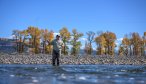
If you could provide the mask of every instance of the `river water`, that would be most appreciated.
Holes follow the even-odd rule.
[[[15,64],[11,65],[2,65],[1,63],[0,68],[0,84],[146,84],[146,66],[144,65],[63,65],[56,67],[49,65],[19,65]]]

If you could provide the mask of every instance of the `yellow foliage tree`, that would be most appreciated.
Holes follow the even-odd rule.
[[[122,41],[123,49],[125,51],[123,51],[126,56],[129,55],[127,54],[131,52],[129,52],[130,48],[129,50],[130,46],[129,48],[130,43],[130,39],[129,39],[125,36]]]
[[[144,39],[144,55],[143,53],[144,57],[146,55],[145,50],[146,52],[146,32],[144,32],[143,41]]]
[[[31,37],[31,41],[30,39],[31,43],[30,41],[32,48],[34,48],[35,53],[39,53],[40,41],[41,34],[41,30],[39,30],[39,28],[31,26],[30,27],[29,26],[27,30],[28,32],[28,33]]]
[[[135,33],[132,33],[131,43],[133,46],[133,55],[140,55],[140,48],[141,44],[140,46],[142,40],[138,33],[134,32]]]
[[[48,34],[48,38],[46,39],[50,42],[53,40],[54,36],[54,32],[53,31],[49,31]],[[51,44],[50,46],[48,42],[48,44],[46,50],[47,53],[51,54],[53,48]]]
[[[63,51],[64,55],[68,54],[67,48],[68,49],[67,43],[69,42],[70,37],[70,33],[66,27],[63,27],[59,32],[62,38],[62,40],[64,44]]]
[[[22,36],[21,39],[22,37],[21,48],[21,52],[24,52],[24,47],[27,46],[26,42],[25,42],[27,38],[28,34],[28,31],[26,30],[24,30],[20,32]]]
[[[122,43],[119,47],[118,55],[123,56],[124,54],[124,46],[123,48]]]
[[[41,53],[45,53],[46,49],[46,41],[48,40],[49,34],[48,30],[46,29],[43,30],[42,28],[41,32],[41,36],[43,47],[43,52]]]
[[[103,54],[103,48],[105,53],[105,54],[112,55],[114,55],[114,49],[116,46],[115,42],[116,38],[116,35],[112,32],[107,32],[109,31],[99,34],[99,36],[95,38],[96,44],[98,45],[97,48],[98,52],[96,53],[101,54]]]
[[[124,52],[123,50],[124,53],[122,54],[127,55],[129,54],[130,55],[135,55],[139,56],[142,55],[140,56],[145,55],[145,32],[142,38],[138,33],[134,32],[130,34],[130,38],[127,37],[127,35],[123,38],[122,43],[123,48]]]
[[[95,41],[97,45],[97,54],[99,55],[103,55],[105,53],[106,41],[103,35],[99,35],[101,36],[97,36],[95,39]]]

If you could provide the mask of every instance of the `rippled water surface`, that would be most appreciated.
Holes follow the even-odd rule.
[[[117,84],[146,84],[146,66],[126,65],[62,65],[58,67],[56,67],[49,65],[0,65],[0,84],[114,84],[112,83]]]

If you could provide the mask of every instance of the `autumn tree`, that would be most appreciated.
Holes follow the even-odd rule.
[[[106,43],[106,51],[107,49],[106,53],[110,55],[114,55],[114,50],[116,46],[115,42],[116,38],[116,37],[115,33],[111,32],[108,32],[108,31],[103,34],[103,35],[105,39]]]
[[[103,55],[105,53],[106,41],[103,35],[103,34],[100,35],[95,38],[95,40],[97,47],[97,54],[99,55]]]
[[[48,39],[47,43],[49,40],[50,43],[53,39],[54,37],[54,32],[52,30],[48,32],[48,36],[47,41]],[[52,53],[52,49],[53,49],[52,45],[49,45],[49,42],[48,45],[46,47],[46,52],[50,54]]]
[[[140,55],[140,45],[142,40],[138,33],[134,33],[136,32],[132,33],[131,44],[132,42],[133,48],[133,55]]]
[[[21,30],[23,31],[17,30],[13,30],[12,36],[13,35],[14,35],[16,40],[16,48],[17,52],[21,53],[24,52],[24,46],[26,45],[25,42],[27,38],[28,35],[27,30]]]
[[[126,36],[125,36],[122,41],[123,51],[124,53],[122,54],[125,54],[126,56],[130,53],[129,49],[130,51],[129,47],[130,49],[130,39]]]
[[[83,36],[83,34],[79,32],[75,29],[73,29],[72,32],[71,36],[73,37],[73,38],[70,43],[71,43],[72,47],[73,45],[71,53],[72,54],[75,56],[79,51],[81,46],[81,41],[80,43],[79,38]]]
[[[145,56],[145,51],[146,47],[145,43],[146,45],[146,32],[144,32],[143,36],[139,39],[141,39],[139,44],[140,50],[140,52],[139,52],[141,56]]]
[[[20,32],[21,34],[21,40],[22,38],[21,47],[21,52],[24,52],[24,48],[27,46],[26,41],[28,38],[27,39],[28,35],[28,31],[26,30],[24,30]]]
[[[144,50],[143,55],[145,56],[146,55],[145,50],[146,52],[146,33],[145,31],[143,36],[144,46]]]
[[[59,32],[62,38],[62,40],[64,44],[63,51],[64,55],[66,55],[68,53],[67,48],[68,48],[67,43],[69,42],[70,38],[70,33],[66,27],[63,27]]]
[[[29,29],[27,30],[29,35],[31,36],[30,42],[31,40],[30,44],[31,42],[31,47],[33,48],[35,53],[39,53],[40,42],[41,32],[39,29],[39,28],[31,26],[27,28]]]
[[[103,54],[103,52],[106,54],[110,55],[114,55],[114,49],[116,46],[115,42],[116,38],[116,35],[112,32],[107,32],[109,31],[106,32],[99,34],[100,35],[95,38],[95,39],[97,46],[97,53],[99,54]]]
[[[91,55],[92,53],[93,48],[92,50],[92,44],[94,41],[94,39],[95,33],[91,31],[90,31],[86,33],[88,37],[87,39],[89,44],[89,51],[88,52],[90,53],[87,53]]]
[[[145,56],[146,44],[146,32],[144,32],[143,37],[142,35],[140,46],[141,52],[141,56]]]
[[[145,43],[143,38],[141,38],[140,44],[139,48],[140,46],[140,51],[139,52],[140,54],[138,55],[144,56],[145,49],[144,48],[145,46],[144,45]]]
[[[46,43],[48,39],[49,35],[49,33],[47,29],[42,29],[41,32],[41,37],[43,48],[43,52],[41,53],[45,53],[46,49]]]
[[[134,32],[130,34],[129,33],[129,38],[127,35],[123,38],[121,46],[122,44],[123,48],[124,52],[123,50],[124,53],[122,54],[127,55],[134,55],[141,56],[139,55],[143,56],[145,53],[145,33],[142,38],[138,33]]]
[[[124,54],[124,48],[122,44],[119,46],[118,54],[119,56],[123,56]]]

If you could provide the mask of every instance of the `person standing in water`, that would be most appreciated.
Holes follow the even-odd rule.
[[[59,58],[61,54],[61,50],[64,45],[62,41],[60,40],[60,36],[58,35],[56,35],[56,39],[55,39],[51,42],[48,41],[49,44],[52,45],[53,45],[52,60],[52,65],[55,66],[56,66],[56,60],[57,62],[57,66],[59,66],[60,62],[59,63]]]

